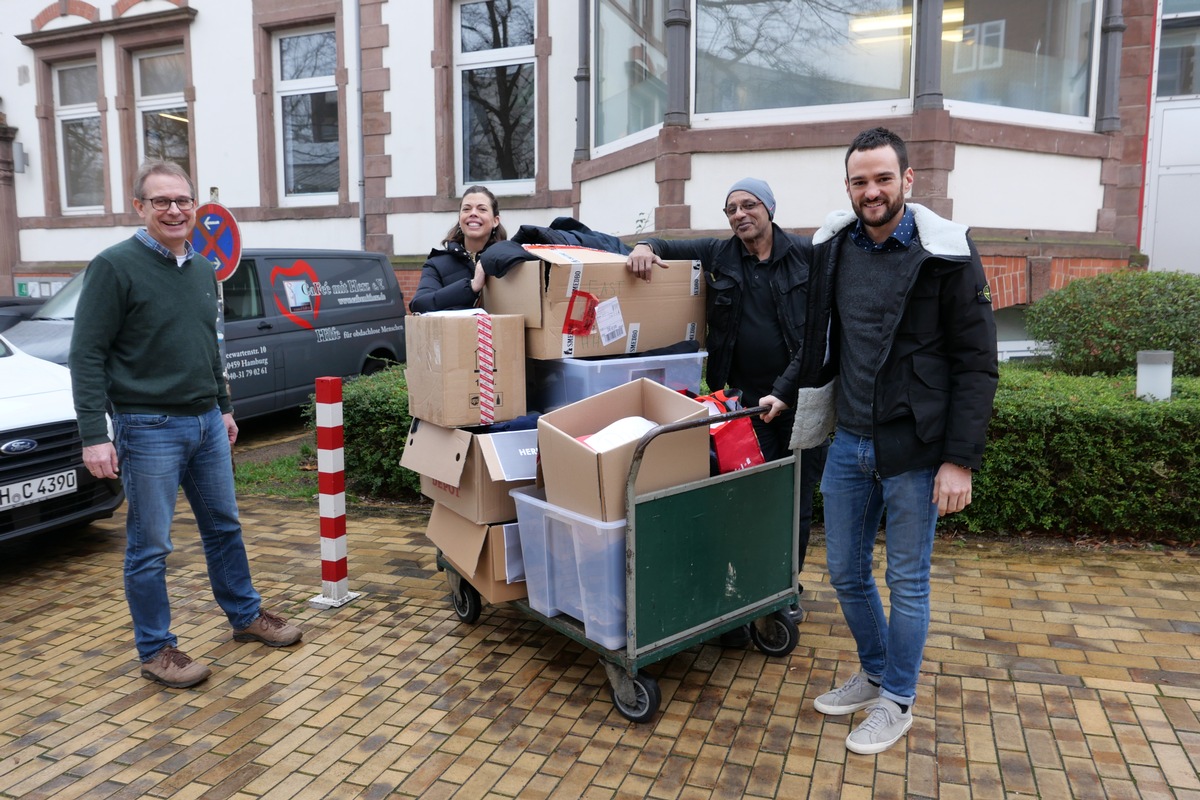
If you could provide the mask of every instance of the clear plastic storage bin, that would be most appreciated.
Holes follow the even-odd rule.
[[[509,491],[516,504],[519,533],[530,607],[548,617],[565,614],[583,623],[585,637],[609,649],[619,649],[627,644],[625,588],[625,520],[606,522],[586,517],[546,502],[543,490],[532,487],[521,487]]]
[[[694,353],[585,359],[568,358],[553,360],[527,359],[527,394],[529,409],[547,412],[643,377],[647,378],[675,390],[686,389],[699,394],[704,360],[707,354],[704,350]]]

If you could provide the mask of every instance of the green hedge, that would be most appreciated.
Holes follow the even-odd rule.
[[[1171,272],[1126,271],[1076,280],[1036,301],[1027,309],[1024,319],[1029,337],[1046,344],[1054,368],[1071,374],[1084,375],[1098,373],[1114,375],[1135,369],[1138,350],[1170,350],[1174,352],[1174,370],[1176,375],[1200,375],[1200,275]]]
[[[943,526],[982,532],[1037,532],[1118,535],[1152,540],[1167,538],[1194,542],[1199,536],[1195,499],[1200,482],[1200,378],[1175,377],[1171,402],[1147,402],[1135,398],[1136,377],[1069,376],[1029,366],[1004,364],[982,468],[975,476],[972,505],[963,513],[946,518]]]
[[[343,382],[344,465],[347,488],[374,497],[410,500],[420,497],[419,475],[400,467],[399,463],[412,421],[408,411],[408,392],[402,369],[393,368]],[[305,410],[309,420],[313,419],[313,409],[311,405]]]

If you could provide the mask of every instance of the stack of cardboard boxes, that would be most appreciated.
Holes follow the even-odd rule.
[[[687,341],[701,344],[705,327],[704,282],[698,265],[674,261],[647,283],[627,273],[624,256],[591,249],[529,246],[530,259],[497,278],[489,278],[483,296],[486,323],[470,311],[411,316],[407,324],[409,405],[415,421],[401,463],[421,474],[422,493],[436,501],[427,533],[453,567],[490,603],[529,596],[532,607],[549,616],[562,611],[583,621],[588,636],[611,648],[624,643],[624,544],[625,489],[635,441],[599,453],[579,440],[619,420],[638,416],[655,424],[707,417],[707,408],[677,392],[681,389],[699,390],[704,352],[639,357],[647,351]],[[641,493],[708,476],[708,429],[699,427],[658,437],[647,450],[636,486]],[[519,419],[528,412],[541,413],[536,429],[492,433],[478,425]],[[598,593],[590,576],[602,571]],[[607,544],[598,551],[592,544],[599,535]]]

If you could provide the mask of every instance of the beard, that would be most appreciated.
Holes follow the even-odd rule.
[[[866,227],[885,227],[901,213],[905,205],[904,195],[892,199],[882,208],[870,208],[870,213],[879,215],[869,219],[861,203],[854,203],[853,208],[855,215]]]

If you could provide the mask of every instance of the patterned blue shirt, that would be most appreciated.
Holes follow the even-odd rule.
[[[160,254],[169,259],[178,260],[177,255],[173,253],[167,248],[151,236],[145,228],[139,228],[135,235],[138,241]],[[185,254],[185,261],[193,257],[195,252],[190,240],[185,240],[184,244]]]
[[[914,215],[912,209],[906,205],[904,213],[900,222],[889,237],[881,243],[876,243],[869,237],[861,220],[857,222],[851,234],[852,241],[863,250],[874,253],[884,253],[905,250],[909,247],[916,232]]]

